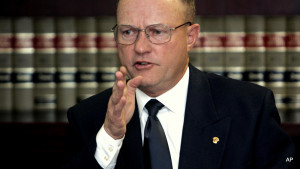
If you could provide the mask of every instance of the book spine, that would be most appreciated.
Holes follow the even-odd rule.
[[[12,25],[11,20],[13,19],[6,17],[1,17],[0,20],[0,122],[11,122],[12,120],[12,78],[11,80],[12,72],[12,34],[13,36],[12,29]]]
[[[279,111],[281,117],[283,121],[285,121],[286,111],[285,99],[286,95],[285,88],[285,81],[286,60],[285,54],[286,50],[285,46],[286,24],[286,20],[284,16],[266,16],[266,25],[265,44],[266,50],[265,54],[266,60],[266,74],[265,76],[266,86],[274,92],[277,107]]]
[[[286,83],[287,104],[287,108],[286,121],[299,123],[300,121],[300,16],[288,16],[287,19],[287,30],[286,43],[287,52],[286,54],[287,58]]]
[[[82,100],[95,94],[97,91],[98,86],[97,81],[97,64],[96,55],[97,51],[96,44],[96,22],[95,17],[82,17],[76,19],[76,26],[77,38],[76,42],[77,50],[77,70],[78,68],[77,77],[78,82],[77,91],[77,101]]]
[[[224,43],[225,49],[225,76],[231,78],[239,80],[244,80],[243,76],[245,69],[245,54],[244,56],[245,49],[244,45],[245,39],[244,16],[234,15],[229,15],[225,17],[224,25],[225,35]]]
[[[34,85],[33,80],[34,67],[33,62],[33,55],[34,51],[33,42],[34,35],[33,30],[33,19],[29,17],[21,17],[19,18],[15,18],[13,24],[14,37],[13,40],[13,77],[12,75],[13,83],[13,101],[14,117],[14,121],[21,122],[33,122],[33,89]]]
[[[201,42],[201,39],[204,39],[200,36],[202,36],[202,33],[199,33],[197,40],[194,46],[189,53],[189,60],[191,64],[200,70],[203,70],[203,50],[202,52],[203,46]],[[195,23],[202,25],[201,22],[201,17],[199,16],[195,16],[194,24]]]
[[[98,68],[98,82],[99,86],[98,91],[100,92],[108,88],[113,86],[115,79],[115,72],[119,69],[120,65],[116,47],[117,47],[117,45],[114,39],[114,36],[112,31],[110,31],[112,27],[116,24],[116,20],[115,17],[111,16],[104,16],[97,18],[97,54],[98,64],[97,62]]]
[[[245,66],[246,70],[244,75],[245,79],[243,80],[247,81],[263,86],[265,86],[265,82],[264,78],[265,72],[265,53],[264,40],[265,32],[264,34],[265,28],[265,20],[264,16],[254,15],[250,15],[252,16],[246,16],[245,21],[245,30],[246,34],[245,41]]]
[[[56,93],[57,101],[57,116],[56,120],[59,122],[67,122],[67,109],[76,103],[76,74],[77,70],[76,65],[76,41],[75,18],[71,17],[61,17],[56,19],[56,24],[55,22],[56,30],[56,43],[55,41],[56,49],[56,64],[57,74],[56,79],[57,83],[56,87],[57,87]]]
[[[201,42],[203,46],[203,65],[204,71],[211,72],[220,75],[224,75],[224,22],[224,18],[219,16],[203,16],[201,21],[202,25],[202,31]]]
[[[35,69],[34,80],[35,85],[34,94],[35,121],[40,122],[55,122],[56,100],[55,89],[56,91],[55,76],[56,71],[55,64],[55,50],[54,41],[55,37],[54,26],[54,19],[51,17],[39,17],[34,19],[34,30],[35,34],[34,43],[35,52],[34,57],[34,65]]]

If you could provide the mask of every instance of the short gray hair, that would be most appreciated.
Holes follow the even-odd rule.
[[[195,0],[182,0],[182,1],[186,6],[186,19],[189,21],[193,22],[194,20],[195,15],[196,11],[195,4]]]

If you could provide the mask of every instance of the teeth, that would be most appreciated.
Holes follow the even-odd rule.
[[[138,64],[143,65],[149,64],[146,62],[141,62]]]

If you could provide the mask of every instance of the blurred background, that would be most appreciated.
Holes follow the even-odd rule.
[[[6,168],[16,168],[23,167],[51,169],[59,168],[64,159],[64,136],[67,126],[67,120],[66,113],[68,108],[86,98],[112,86],[114,79],[114,73],[120,66],[117,54],[116,46],[111,29],[116,23],[115,13],[116,5],[116,0],[105,1],[97,0],[10,0],[2,2],[0,9],[0,131],[1,135],[0,144],[0,158]],[[276,103],[282,122],[282,127],[291,137],[295,144],[297,153],[292,162],[292,168],[300,168],[299,156],[300,148],[300,0],[294,0],[196,0],[196,14],[195,23],[200,23],[201,29],[197,43],[189,55],[191,63],[201,70],[239,80],[246,81],[270,88],[274,93]]]

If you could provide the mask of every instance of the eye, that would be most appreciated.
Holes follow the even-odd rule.
[[[151,28],[150,30],[149,28],[149,34],[152,35],[157,36],[155,35],[160,35],[166,32],[160,29],[155,28]]]
[[[133,33],[133,31],[131,30],[124,30],[123,32],[122,30],[122,35],[127,36],[134,34]]]
[[[120,26],[119,29],[119,35],[123,36],[124,37],[128,37],[135,36],[137,32],[138,31],[134,28],[130,26]]]
[[[125,35],[129,35],[133,34],[133,31],[131,30],[125,30],[125,32],[124,30],[122,34]]]
[[[162,34],[162,31],[157,29],[156,29],[152,31],[155,32],[153,33],[157,35]]]

